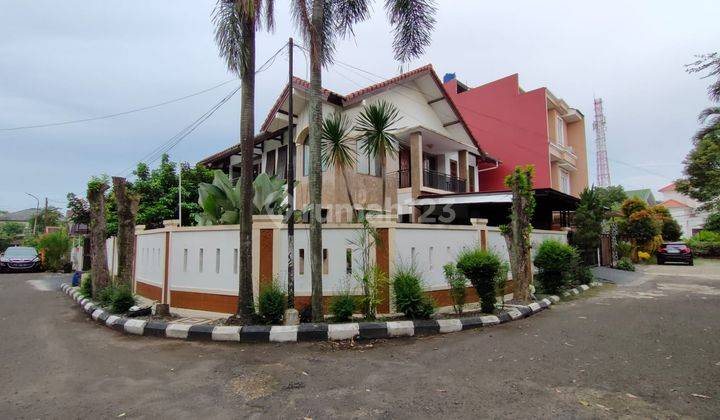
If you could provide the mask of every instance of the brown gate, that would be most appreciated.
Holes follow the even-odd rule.
[[[600,240],[601,238],[600,245],[600,265],[605,266],[612,266],[612,255],[611,242],[611,238],[609,234],[602,234]]]

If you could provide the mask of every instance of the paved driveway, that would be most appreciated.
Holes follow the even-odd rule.
[[[605,288],[556,306],[529,319],[486,329],[418,339],[394,340],[342,349],[331,343],[242,345],[180,342],[122,335],[92,323],[63,295],[52,289],[54,279],[45,275],[0,275],[0,354],[4,359],[0,385],[0,418],[246,418],[491,418],[502,417],[579,418],[620,417],[672,418],[686,416],[715,419],[720,411],[720,275],[720,264],[701,272],[671,267],[645,274],[638,284]]]

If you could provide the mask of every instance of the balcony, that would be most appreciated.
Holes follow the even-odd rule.
[[[466,192],[466,180],[443,173],[429,170],[423,170],[423,183],[422,187],[424,187],[451,192]],[[398,188],[408,188],[412,186],[411,177],[411,171],[408,169],[398,171]]]

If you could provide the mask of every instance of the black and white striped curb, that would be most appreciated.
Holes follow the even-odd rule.
[[[501,324],[530,316],[543,310],[560,301],[559,296],[551,296],[527,305],[505,305],[506,312],[495,315],[448,319],[349,323],[336,324],[316,323],[308,323],[295,326],[268,326],[264,325],[230,326],[197,325],[140,320],[112,315],[90,300],[82,296],[78,289],[63,283],[59,288],[72,297],[93,320],[117,331],[137,335],[181,339],[192,341],[261,342],[287,342],[365,339],[383,339],[399,337],[407,337],[449,333]],[[592,282],[590,286],[581,286],[565,293],[579,294],[601,284]]]

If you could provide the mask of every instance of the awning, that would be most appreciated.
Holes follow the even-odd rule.
[[[470,204],[493,203],[512,203],[512,194],[508,193],[489,193],[483,194],[473,193],[475,194],[451,195],[419,198],[413,201],[411,205],[416,206],[458,204]]]

